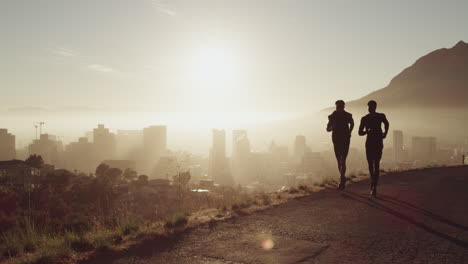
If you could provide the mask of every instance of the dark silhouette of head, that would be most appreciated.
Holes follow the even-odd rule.
[[[368,111],[371,113],[375,113],[376,111],[377,105],[376,101],[372,100],[368,102]]]
[[[339,111],[344,111],[345,106],[345,102],[342,100],[338,100],[335,102],[336,108],[336,110]]]

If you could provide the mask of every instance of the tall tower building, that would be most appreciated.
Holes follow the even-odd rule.
[[[306,151],[306,137],[302,135],[297,135],[295,139],[294,148],[294,158],[296,162],[301,161]]]
[[[60,165],[61,159],[61,155],[63,151],[63,146],[61,141],[57,140],[57,136],[46,134],[41,134],[39,139],[34,140],[32,144],[29,145],[29,155],[35,154],[41,156],[46,164],[56,165]]]
[[[403,132],[399,130],[394,130],[393,133],[393,148],[394,158],[394,162],[398,163],[403,161],[404,159],[404,155],[403,142],[404,144],[403,137]]]
[[[412,156],[413,160],[423,162],[423,164],[433,162],[436,158],[436,153],[437,149],[436,148],[436,138],[434,137],[413,137],[412,140]]]
[[[15,136],[9,133],[7,129],[0,129],[0,161],[7,160],[11,160],[15,158],[16,157]]]
[[[233,130],[232,134],[233,138],[232,147],[232,160],[231,158],[232,173],[234,178],[238,183],[245,184],[249,183],[252,179],[251,160],[251,152],[249,139],[248,139],[246,130]]]
[[[212,147],[211,152],[211,173],[213,180],[217,183],[225,183],[225,179],[227,172],[226,148],[226,138],[224,130],[219,130],[213,129]]]
[[[154,157],[159,157],[164,154],[167,148],[167,126],[151,126],[144,128],[143,133],[143,146],[145,154]]]
[[[95,147],[96,155],[101,160],[111,159],[115,158],[116,152],[116,146],[115,135],[110,132],[108,128],[105,128],[103,124],[98,124],[98,127],[93,130],[93,143]]]
[[[152,174],[154,169],[162,156],[165,155],[167,148],[167,126],[150,126],[143,129],[143,172]]]

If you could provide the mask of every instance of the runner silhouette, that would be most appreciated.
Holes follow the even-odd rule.
[[[340,172],[340,183],[338,187],[341,190],[345,188],[346,180],[345,176],[346,172],[346,160],[349,150],[350,141],[351,133],[354,127],[354,122],[351,114],[344,110],[345,106],[345,102],[342,100],[335,101],[336,109],[331,115],[328,116],[327,132],[332,132],[332,139],[334,146],[335,155],[337,160],[339,172]]]
[[[366,144],[366,152],[371,180],[371,195],[376,197],[377,193],[377,186],[379,178],[380,165],[380,161],[382,156],[383,144],[383,139],[385,139],[387,135],[389,127],[389,123],[384,113],[376,113],[377,103],[372,100],[368,102],[368,108],[369,114],[363,117],[360,124],[358,133],[361,136],[367,135]],[[382,124],[383,122],[385,131],[382,131]]]

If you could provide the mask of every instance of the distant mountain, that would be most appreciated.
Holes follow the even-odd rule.
[[[412,65],[393,78],[387,87],[373,92],[357,100],[346,102],[346,110],[352,113],[358,123],[361,116],[367,114],[367,102],[372,99],[378,102],[378,111],[386,114],[391,124],[391,130],[400,129],[411,135],[435,136],[446,142],[454,142],[468,139],[468,44],[460,40],[456,45],[449,49],[445,48],[436,50],[420,58]],[[319,116],[325,117],[334,110],[334,106],[320,111]]]
[[[449,49],[443,48],[432,52],[420,58],[411,66],[407,68],[391,80],[388,86],[384,88],[371,93],[357,100],[353,101],[347,103],[347,108],[363,108],[370,99],[375,100],[386,109],[392,109],[399,108],[403,109],[412,108],[464,108],[468,109],[468,44],[460,40],[454,47]]]
[[[411,144],[411,136],[434,136],[438,138],[438,144],[459,142],[468,140],[468,44],[460,40],[453,48],[436,50],[420,58],[412,65],[393,78],[387,87],[371,93],[357,100],[346,102],[346,110],[353,114],[356,125],[360,122],[361,117],[367,114],[367,102],[375,99],[378,103],[377,111],[385,113],[390,122],[390,130],[403,130],[405,135],[405,144]],[[317,147],[318,142],[330,143],[330,134],[325,131],[327,116],[332,113],[335,106],[313,113],[292,119],[278,121],[256,128],[263,139],[271,135],[271,131],[275,131],[275,138],[292,141],[293,135],[305,134]],[[357,147],[362,147],[363,137],[359,137],[354,131],[355,136],[351,142]],[[386,142],[391,142],[391,138]]]

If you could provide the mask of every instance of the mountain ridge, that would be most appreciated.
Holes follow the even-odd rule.
[[[386,108],[468,108],[466,102],[468,102],[468,44],[461,40],[451,48],[443,48],[435,50],[416,60],[413,64],[402,71],[393,78],[386,87],[372,92],[365,96],[358,99],[347,102],[347,108],[361,108],[366,105],[369,100],[375,100],[382,106]],[[328,107],[326,111],[331,110]]]

